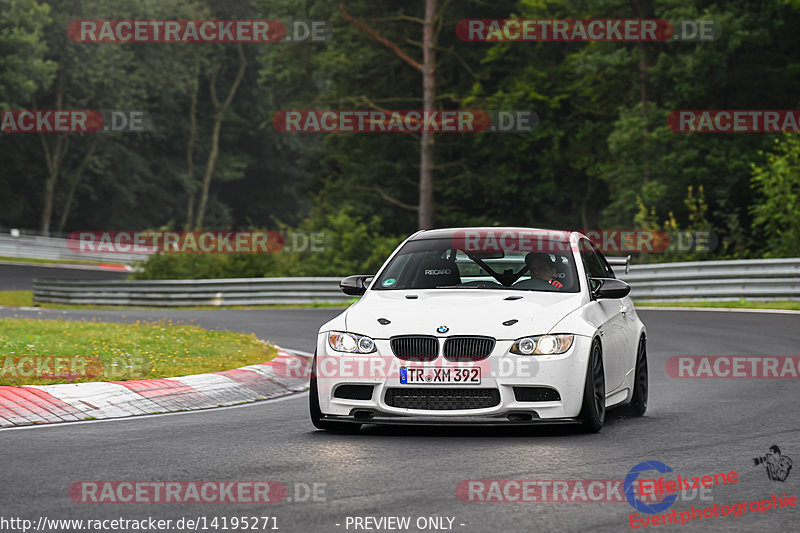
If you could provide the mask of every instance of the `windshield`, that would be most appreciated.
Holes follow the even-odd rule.
[[[475,289],[499,289],[574,293],[579,291],[578,275],[571,252],[526,252],[500,246],[497,251],[487,252],[466,251],[454,244],[453,239],[427,239],[407,242],[392,259],[373,286],[373,290],[393,290],[454,288]]]

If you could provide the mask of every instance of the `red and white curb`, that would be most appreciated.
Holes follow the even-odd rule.
[[[171,378],[90,383],[24,386],[20,387],[0,386],[0,427],[6,427],[71,421],[127,417],[140,415],[204,409],[244,403],[273,398],[304,390],[308,387],[311,363],[310,357],[278,348],[277,358],[267,362],[225,371]]]

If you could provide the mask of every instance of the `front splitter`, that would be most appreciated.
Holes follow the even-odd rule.
[[[547,418],[543,419],[538,417],[527,419],[513,417],[509,419],[509,414],[516,415],[523,414],[518,412],[487,416],[440,416],[414,415],[399,415],[374,412],[373,416],[353,416],[323,415],[320,420],[335,422],[347,422],[357,424],[390,425],[423,425],[446,426],[474,426],[478,425],[499,426],[522,426],[560,424],[576,424],[581,421],[577,418]]]

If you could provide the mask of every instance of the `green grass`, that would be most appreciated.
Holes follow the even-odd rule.
[[[800,301],[754,301],[741,299],[736,301],[676,301],[665,302],[647,301],[635,301],[636,307],[694,307],[717,308],[761,309],[784,310],[800,310]]]
[[[33,306],[33,296],[32,291],[0,291],[0,306],[22,307],[23,306]]]
[[[167,321],[121,324],[92,321],[63,321],[7,318],[0,320],[0,385],[46,384],[159,378],[225,370],[264,362],[276,356],[276,349],[253,335],[228,331],[211,331],[193,325],[177,324]]]
[[[101,261],[93,260],[95,261],[83,260],[66,260],[44,259],[17,257],[0,256],[0,262],[23,263],[52,264],[73,264],[84,265],[111,264],[126,264],[118,261]]]

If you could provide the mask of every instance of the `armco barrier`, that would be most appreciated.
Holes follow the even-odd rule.
[[[123,281],[75,281],[38,279],[34,281],[34,301],[40,303],[62,303],[153,306],[179,306],[200,305],[215,306],[234,305],[305,304],[317,302],[347,302],[353,298],[340,292],[338,287],[339,277],[322,277],[318,278],[257,278],[201,280]],[[627,275],[618,267],[618,276],[632,285],[631,296],[636,300],[656,300],[663,301],[692,299],[715,300],[737,300],[741,298],[764,300],[800,299],[800,258],[785,259],[717,261],[632,265]]]
[[[155,307],[255,305],[276,304],[305,304],[319,302],[348,302],[353,298],[342,293],[338,287],[339,277],[321,277],[317,278],[253,278],[198,280],[116,281],[79,281],[36,279],[33,285],[34,301],[38,303],[90,304],[151,306]]]
[[[701,300],[737,300],[741,298],[753,300],[793,300],[800,299],[800,258],[783,259],[711,261],[654,264],[644,265],[632,265],[628,274],[619,273],[618,277],[632,285],[631,295],[634,300],[651,300],[666,301],[692,299]]]
[[[148,254],[106,253],[77,253],[68,248],[66,239],[61,238],[27,235],[21,235],[16,237],[6,234],[0,234],[0,257],[13,257],[52,260],[85,261],[91,261],[129,264],[146,258]]]

